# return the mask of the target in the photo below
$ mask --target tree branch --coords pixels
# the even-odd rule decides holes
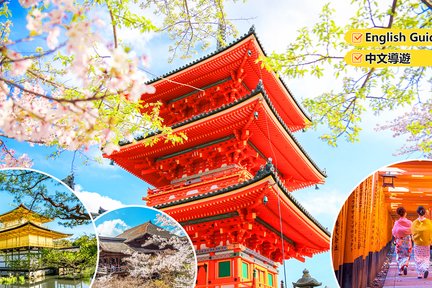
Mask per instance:
[[[116,28],[116,22],[114,18],[114,16],[112,10],[107,1],[106,2],[110,15],[111,21],[113,33],[114,43],[114,47],[117,48],[118,48],[118,44]]]
[[[99,100],[103,99],[108,96],[114,95],[115,94],[111,94],[100,96],[94,96],[86,98],[80,99],[67,99],[61,98],[63,99],[54,98],[50,96],[33,91],[29,90],[18,84],[12,81],[2,77],[0,77],[0,81],[2,81],[10,85],[19,89],[24,92],[50,100],[60,103],[70,103],[74,104],[74,103],[90,101]],[[120,93],[122,92],[121,90]]]

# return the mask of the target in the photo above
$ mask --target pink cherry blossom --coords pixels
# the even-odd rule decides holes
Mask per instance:
[[[120,149],[119,145],[117,145],[113,143],[109,143],[104,147],[103,147],[102,151],[108,155],[110,155],[115,151],[119,151]]]
[[[39,0],[19,0],[20,5],[25,8],[28,8],[36,5],[42,1]]]
[[[405,113],[391,121],[387,122],[386,124],[380,125],[375,129],[379,131],[388,130],[393,131],[393,137],[406,136],[406,144],[399,150],[398,155],[407,154],[411,154],[415,152],[419,153],[428,158],[432,158],[432,102],[430,99],[413,107],[411,111]]]
[[[138,65],[143,57],[128,52],[123,48],[114,48],[110,40],[100,36],[100,27],[103,21],[95,15],[88,13],[86,5],[79,5],[73,0],[45,0],[43,6],[41,1],[20,0],[21,5],[26,8],[30,7],[26,18],[29,35],[25,40],[30,42],[34,39],[46,39],[46,45],[51,51],[45,50],[49,56],[39,52],[25,57],[13,50],[4,42],[3,52],[7,64],[0,74],[0,93],[0,135],[20,141],[43,145],[55,145],[61,149],[76,150],[80,149],[85,150],[91,146],[96,145],[108,154],[119,150],[118,141],[125,137],[131,141],[136,133],[152,129],[147,119],[158,119],[157,109],[151,111],[150,117],[142,117],[140,109],[141,105],[139,101],[143,93],[154,93],[154,87],[145,85],[148,77],[138,69]],[[30,165],[27,157],[17,155],[0,142],[9,153],[0,155],[0,165],[19,166]],[[59,69],[60,73],[44,73],[46,63]],[[59,43],[59,38],[65,41],[65,50]],[[58,54],[65,57],[56,60]]]
[[[75,6],[74,4],[75,0],[52,0],[53,4],[54,4],[58,6],[62,6],[66,9],[70,11],[74,11],[76,7]]]
[[[57,47],[58,43],[58,38],[60,34],[60,28],[57,26],[56,26],[50,31],[49,31],[47,39],[47,45],[50,49],[54,49]]]
[[[32,64],[32,60],[30,59],[26,59],[20,54],[14,51],[10,50],[9,52],[8,50],[8,58],[12,60],[12,65],[11,74],[15,76],[18,76],[24,74],[31,65]]]
[[[42,13],[39,9],[34,9],[26,16],[27,22],[26,28],[32,33],[32,34],[37,35],[42,33],[42,22],[43,18],[45,18],[47,14],[46,13]]]
[[[5,121],[9,120],[8,119],[8,117],[12,111],[13,103],[13,101],[9,99],[6,99],[6,97],[0,97],[0,111],[2,111],[2,113],[0,113],[0,127],[4,125]],[[0,94],[1,96],[1,92]]]
[[[14,155],[16,154],[15,150],[6,148],[3,142],[0,141],[0,146],[2,147],[0,151],[0,169],[6,168],[17,167],[28,168],[32,166],[33,164],[31,160],[28,156],[27,154],[22,154],[21,156],[17,157]]]
[[[120,75],[128,73],[130,68],[130,62],[128,54],[121,48],[116,48],[118,49],[114,49],[109,61],[111,65],[111,73],[115,75]]]
[[[54,9],[48,13],[48,18],[49,16],[50,22],[48,22],[52,25],[57,24],[61,24],[64,19],[65,19],[65,15],[64,10],[60,9]]]

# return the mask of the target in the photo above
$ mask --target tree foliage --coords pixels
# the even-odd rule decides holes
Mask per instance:
[[[0,171],[0,190],[9,193],[14,197],[17,204],[23,204],[29,209],[49,218],[62,220],[59,224],[69,227],[73,227],[79,225],[87,224],[91,222],[90,216],[81,202],[74,194],[61,183],[49,176],[35,171],[27,170],[19,170],[9,169]]]
[[[430,113],[431,102],[430,97],[432,79],[429,67],[384,68],[380,69],[372,68],[357,68],[349,67],[343,60],[344,54],[354,47],[349,47],[343,39],[344,33],[350,29],[359,29],[374,28],[378,29],[399,28],[432,28],[432,11],[420,1],[410,0],[390,0],[385,1],[363,0],[351,2],[358,9],[345,26],[338,25],[335,20],[335,11],[330,4],[324,5],[317,23],[309,27],[301,28],[295,41],[289,45],[284,53],[272,53],[267,59],[263,59],[263,64],[279,73],[288,77],[298,77],[311,76],[317,78],[332,75],[334,79],[333,89],[315,97],[306,98],[303,103],[312,116],[313,126],[327,125],[329,132],[320,137],[331,145],[337,146],[337,141],[341,136],[350,141],[358,141],[361,128],[362,117],[367,110],[377,113],[402,109],[418,111],[399,116],[379,129],[391,129],[396,137],[408,133],[412,145],[402,148],[402,152],[420,151],[431,156],[430,151],[431,140],[430,135],[431,128]],[[414,47],[424,49],[431,49],[424,47]]]
[[[58,269],[60,268],[69,271],[73,271],[86,274],[86,276],[92,276],[96,268],[97,256],[98,251],[97,248],[97,241],[95,235],[83,235],[73,241],[71,244],[77,251],[70,250],[48,249],[43,249],[40,262],[43,267],[50,267]]]
[[[118,149],[118,141],[125,139],[132,141],[137,136],[144,136],[156,132],[161,133],[167,141],[180,142],[187,136],[180,134],[174,134],[170,128],[163,125],[163,121],[158,114],[161,103],[145,103],[140,99],[143,94],[154,93],[154,87],[145,84],[148,79],[143,71],[147,55],[139,55],[133,51],[133,47],[125,44],[118,31],[123,28],[134,29],[143,34],[151,32],[167,32],[174,44],[170,49],[172,58],[179,54],[185,57],[190,56],[198,46],[206,47],[211,36],[222,40],[221,30],[226,35],[236,34],[236,30],[224,13],[224,0],[210,1],[107,0],[19,0],[20,8],[15,1],[0,0],[0,103],[0,144],[1,148],[0,157],[3,167],[20,166],[28,167],[32,164],[29,158],[16,156],[14,150],[6,146],[7,138],[71,150],[85,149],[96,144],[108,154]],[[12,11],[25,8],[27,35],[14,35],[11,31],[23,21],[13,17]],[[162,18],[162,22],[158,27],[142,14],[144,10],[154,11],[157,16]],[[146,141],[147,146],[154,143]]]

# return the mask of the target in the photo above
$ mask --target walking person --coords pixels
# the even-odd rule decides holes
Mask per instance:
[[[423,206],[419,206],[417,210],[418,217],[412,224],[412,232],[414,244],[414,257],[418,278],[427,278],[429,273],[428,271],[430,262],[430,246],[432,242],[432,222],[425,217],[426,210]]]
[[[408,266],[412,249],[412,244],[411,231],[412,221],[406,218],[407,213],[405,207],[399,207],[396,211],[400,218],[395,222],[392,230],[392,234],[395,238],[396,260],[397,262],[399,275],[407,275]]]

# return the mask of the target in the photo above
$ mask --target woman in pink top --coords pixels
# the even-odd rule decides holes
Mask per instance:
[[[392,233],[395,239],[396,247],[396,258],[399,270],[399,275],[407,275],[407,270],[411,252],[412,249],[411,232],[412,221],[408,220],[406,217],[407,214],[405,208],[399,207],[396,212],[400,217],[395,223],[393,228]]]

